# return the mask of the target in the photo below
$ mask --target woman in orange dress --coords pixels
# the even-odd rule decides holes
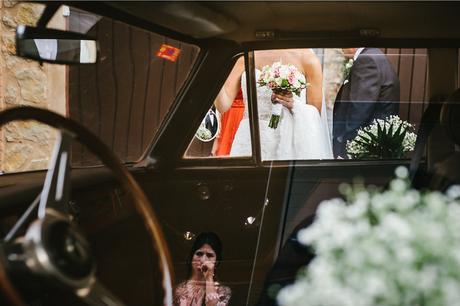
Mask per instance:
[[[244,114],[244,108],[243,97],[241,88],[232,104],[231,108],[223,114],[221,121],[221,125],[220,134],[217,140],[217,149],[214,154],[216,156],[228,156],[230,153],[232,145],[234,138]]]

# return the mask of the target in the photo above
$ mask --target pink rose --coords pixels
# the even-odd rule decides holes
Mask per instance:
[[[296,79],[294,74],[292,73],[291,72],[288,76],[288,82],[292,85],[295,83]]]

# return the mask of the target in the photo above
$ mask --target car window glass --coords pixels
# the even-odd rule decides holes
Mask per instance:
[[[237,157],[250,157],[252,154],[252,148],[250,135],[249,114],[247,104],[246,83],[246,79],[244,71],[244,58],[240,57],[232,70],[232,72],[217,96],[212,107],[206,114],[196,132],[193,139],[188,148],[185,155],[186,158],[201,158]],[[239,148],[234,144],[239,142],[244,139],[244,146]]]
[[[90,31],[103,17],[77,8],[62,5],[58,11],[53,17],[48,24],[47,27],[50,28],[63,29],[56,26],[55,20],[63,17],[69,17],[65,27],[73,32],[85,34],[89,33]]]
[[[88,34],[98,40],[98,60],[96,64],[76,66],[55,65],[27,60],[15,56],[14,43],[15,27],[19,22],[34,26],[43,11],[43,5],[32,3],[20,3],[2,8],[7,16],[24,16],[20,21],[12,20],[2,34],[9,43],[3,56],[1,82],[3,107],[26,105],[45,108],[59,113],[79,122],[101,139],[124,162],[134,162],[139,160],[147,149],[158,128],[165,117],[176,95],[184,83],[197,57],[198,47],[104,17],[65,6],[59,8],[46,27]],[[55,136],[51,129],[32,122],[28,123],[15,122],[3,129],[2,156],[0,163],[0,170],[4,172],[16,172],[43,169],[47,167],[54,143]],[[72,158],[73,166],[91,166],[101,164],[85,147],[74,141],[72,145]]]
[[[428,96],[427,50],[422,48],[345,48],[312,49],[295,49],[263,50],[255,52],[255,76],[257,92],[257,108],[259,120],[259,137],[262,160],[372,160],[379,159],[390,160],[410,158],[415,145],[416,133],[423,112],[427,105]],[[222,144],[219,139],[225,130],[224,124],[227,116],[232,117],[226,110],[220,114],[220,130],[210,152],[197,150],[187,157],[216,157],[220,156],[235,157],[251,155],[251,144],[248,120],[240,119],[233,121],[236,136]],[[227,146],[223,155],[216,154],[219,150],[219,146]],[[239,82],[245,86],[246,79],[243,74]],[[235,107],[229,109],[232,113]]]
[[[198,47],[151,32],[103,17],[87,31],[87,35],[93,35],[99,38],[99,62],[95,65],[69,67],[69,116],[88,127],[98,136],[124,161],[137,161],[147,148],[170,107],[193,65],[198,53]],[[86,149],[75,147],[73,159],[74,165],[91,165],[97,162]],[[81,24],[86,25],[88,21],[88,14],[70,10],[75,19],[70,25],[77,29]]]

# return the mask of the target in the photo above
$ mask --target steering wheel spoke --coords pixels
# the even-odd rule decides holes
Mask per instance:
[[[38,211],[38,218],[45,218],[47,208],[51,208],[67,216],[68,214],[68,205],[70,190],[70,158],[72,137],[67,132],[60,130],[59,132],[51,159],[49,169],[47,173],[44,186],[41,195]]]
[[[134,207],[144,222],[145,228],[150,235],[152,245],[157,251],[159,268],[161,272],[163,289],[163,305],[172,305],[172,272],[170,255],[157,218],[150,203],[140,187],[128,171],[111,150],[104,145],[98,138],[78,123],[47,110],[30,107],[11,108],[0,113],[0,126],[15,120],[34,120],[47,124],[60,130],[40,198],[35,200],[0,244],[0,291],[10,303],[17,306],[24,305],[19,289],[24,289],[22,284],[13,282],[9,274],[17,274],[25,279],[32,275],[64,286],[69,293],[74,293],[84,304],[99,306],[125,305],[96,279],[96,266],[89,243],[74,223],[69,221],[68,206],[70,195],[70,166],[71,140],[75,138],[87,146],[113,173],[122,187],[132,195]],[[27,225],[38,204],[38,219],[30,223],[24,237],[18,237],[20,230]]]
[[[124,306],[125,304],[110,291],[102,284],[96,279],[90,287],[76,290],[75,293],[78,297],[88,305],[93,306]]]

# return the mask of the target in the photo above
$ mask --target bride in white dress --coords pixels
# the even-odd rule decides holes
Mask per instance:
[[[317,57],[311,49],[290,49],[286,50],[277,50],[255,51],[256,81],[263,66],[281,61],[282,64],[292,64],[305,76],[309,87],[301,92],[300,96],[290,94],[275,94],[267,87],[257,85],[257,93],[259,124],[262,156],[262,160],[329,159],[333,158],[331,142],[329,135],[325,105],[322,90],[322,76],[321,65]],[[252,152],[246,90],[246,75],[244,71],[244,59],[240,57],[230,75],[215,101],[215,105],[219,112],[223,113],[229,109],[240,88],[242,88],[245,107],[244,115],[234,139],[231,150],[230,156],[251,156]],[[268,126],[271,117],[272,101],[283,105],[280,121],[278,128],[273,129]]]

